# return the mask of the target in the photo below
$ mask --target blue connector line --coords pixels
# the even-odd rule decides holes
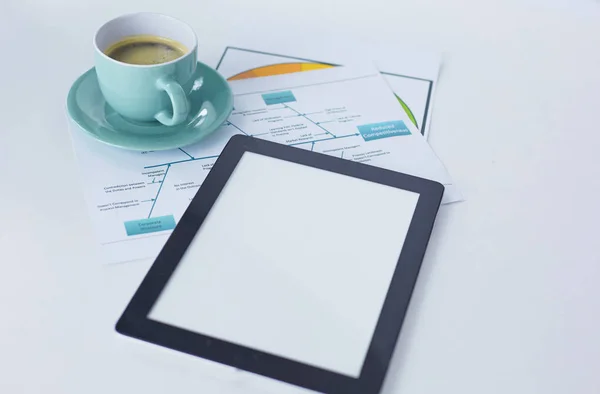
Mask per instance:
[[[231,125],[232,126],[242,133],[247,136],[252,136],[248,134],[240,128],[234,124],[230,121],[227,121],[227,125]]]
[[[294,109],[285,104],[281,104],[285,107],[295,112],[320,128],[326,133],[316,134],[314,136],[325,135],[331,135],[331,138],[326,138],[290,144],[287,145],[292,146],[301,145],[303,144],[312,143],[311,150],[314,150],[314,144],[318,142],[330,140],[332,139],[343,138],[354,136],[358,136],[361,134],[357,133],[341,136],[336,136],[312,120]],[[150,169],[193,161],[217,158],[219,155],[206,156],[202,157],[194,157],[181,148],[177,148],[182,152],[187,155],[189,159],[174,161],[152,165],[146,166],[143,169]],[[230,125],[232,126],[245,135],[252,137],[270,134],[270,132],[262,133],[251,135],[247,133],[231,122],[227,121],[226,125]],[[164,177],[162,181],[156,181],[160,183],[164,181]],[[154,180],[150,183],[155,183],[155,179]]]
[[[356,134],[352,134],[343,136],[332,137],[318,140],[301,142],[297,143],[293,143],[288,145],[289,146],[294,146],[312,143],[314,147],[314,143],[330,140],[337,139],[345,138],[355,136],[361,135],[357,133]]]
[[[195,161],[213,158],[216,158],[220,155],[212,155],[214,156],[209,156],[193,158],[189,159],[176,161],[158,164],[149,166],[145,166],[144,169],[147,169],[160,167],[165,166],[169,166],[173,164],[178,164],[178,163]]]
[[[303,114],[299,112],[291,107],[284,103],[281,104],[293,111],[300,116],[304,117],[306,119],[321,129],[335,138],[337,138],[335,135],[320,125],[319,122],[316,122],[306,116],[306,114]]]
[[[192,159],[194,159],[194,157],[192,156],[184,150],[182,148],[178,148],[179,150],[188,156]]]
[[[168,165],[167,166],[167,170],[166,168],[165,173],[159,187],[156,195],[153,201],[150,211],[148,215],[148,218],[150,218],[152,214],[153,209],[162,189],[162,188],[164,184],[164,180],[165,180],[167,175],[170,168],[170,164]]]

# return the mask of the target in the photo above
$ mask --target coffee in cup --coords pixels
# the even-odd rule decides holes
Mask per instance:
[[[149,65],[165,63],[179,58],[188,52],[188,49],[181,43],[173,39],[154,35],[143,34],[145,35],[136,35],[123,38],[110,46],[103,52],[108,56],[115,60],[125,63],[139,65]]]

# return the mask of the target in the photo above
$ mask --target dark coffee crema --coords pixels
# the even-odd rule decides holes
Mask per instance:
[[[182,44],[177,41],[164,37],[152,35],[137,35],[123,38],[107,48],[104,53],[111,58],[124,63],[139,65],[151,65],[169,62],[181,57],[187,53],[187,48]]]

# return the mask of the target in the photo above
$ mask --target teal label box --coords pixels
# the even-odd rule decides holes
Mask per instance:
[[[279,104],[289,102],[295,102],[296,100],[292,92],[290,91],[283,91],[277,92],[272,93],[262,94],[262,97],[266,105]]]
[[[374,140],[396,136],[409,135],[412,133],[410,131],[402,120],[398,120],[396,121],[391,121],[372,124],[362,125],[357,127],[364,140],[367,141]]]
[[[174,229],[176,225],[174,217],[171,215],[166,216],[144,219],[138,220],[128,221],[124,223],[127,234],[129,236],[151,233]]]

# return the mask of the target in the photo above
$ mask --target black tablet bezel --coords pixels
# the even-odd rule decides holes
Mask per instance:
[[[116,325],[116,330],[122,334],[271,378],[323,393],[338,394],[377,394],[380,390],[401,328],[441,201],[445,187],[439,183],[351,161],[246,136],[237,135],[231,138],[158,256]],[[148,315],[196,234],[242,156],[247,151],[414,192],[419,194],[418,202],[401,252],[359,377],[355,378],[301,363],[149,319]]]

